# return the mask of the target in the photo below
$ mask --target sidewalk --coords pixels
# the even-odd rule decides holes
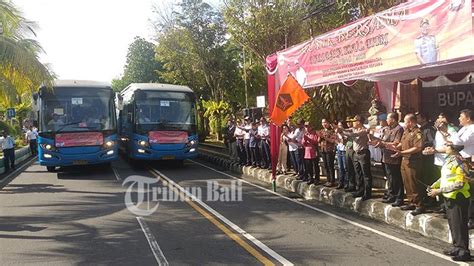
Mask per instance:
[[[381,202],[381,199],[372,199],[365,201],[361,201],[361,198],[353,198],[351,194],[344,191],[313,184],[309,185],[304,182],[296,180],[293,176],[287,175],[277,175],[276,182],[277,187],[296,193],[303,198],[310,200],[315,200],[341,208],[345,208],[354,212],[401,228],[410,231],[419,233],[425,236],[441,240],[450,243],[452,242],[447,219],[443,219],[440,214],[436,214],[428,213],[415,216],[411,215],[409,211],[403,211],[396,207]],[[199,147],[199,158],[229,170],[233,172],[271,184],[271,173],[269,170],[252,167],[241,166],[230,160],[227,154]],[[474,243],[474,232],[470,232],[470,246],[472,250]]]

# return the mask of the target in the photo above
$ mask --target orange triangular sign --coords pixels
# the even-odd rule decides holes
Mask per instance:
[[[279,126],[283,124],[286,119],[290,116],[302,105],[309,99],[309,97],[304,90],[292,75],[288,75],[288,77],[280,88],[275,103],[271,117],[273,123]]]

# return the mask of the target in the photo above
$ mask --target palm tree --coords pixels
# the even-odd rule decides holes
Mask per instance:
[[[53,76],[48,67],[39,61],[39,53],[43,51],[38,42],[28,37],[32,35],[35,36],[35,23],[24,18],[19,10],[7,0],[0,0],[0,98],[5,99],[0,102],[3,108],[14,106],[21,103],[23,98],[31,96],[32,92],[36,90],[42,84],[51,85]]]

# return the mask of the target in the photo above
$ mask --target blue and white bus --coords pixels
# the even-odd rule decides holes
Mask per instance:
[[[35,106],[38,112],[39,127],[38,148],[38,156],[40,164],[46,166],[48,171],[54,171],[56,167],[64,166],[98,164],[107,164],[118,159],[118,140],[115,101],[115,94],[109,84],[89,81],[56,80],[52,88],[41,87],[38,94],[34,98]]]
[[[181,164],[186,159],[192,159],[197,157],[197,148],[198,142],[196,118],[196,99],[192,90],[187,86],[153,83],[133,83],[120,92],[121,100],[119,115],[119,132],[121,141],[120,150],[131,160],[174,160]]]

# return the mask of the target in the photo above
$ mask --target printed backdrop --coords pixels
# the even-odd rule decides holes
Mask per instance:
[[[357,21],[353,23],[277,53],[277,84],[283,84],[288,72],[292,73],[301,85],[305,88],[361,78],[366,79],[373,75],[418,66],[430,66],[441,65],[450,60],[458,58],[470,58],[474,55],[473,48],[472,4],[471,0],[422,0],[411,1],[380,13]]]

